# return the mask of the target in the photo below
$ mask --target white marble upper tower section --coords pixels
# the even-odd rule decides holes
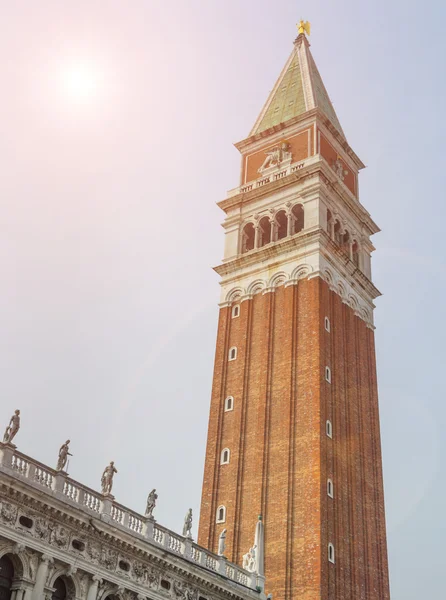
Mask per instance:
[[[224,261],[216,270],[222,277],[221,304],[231,303],[235,297],[249,297],[254,293],[272,291],[279,284],[289,285],[304,277],[322,277],[348,301],[363,319],[372,325],[373,301],[379,294],[372,282],[371,255],[374,249],[370,237],[380,230],[359,200],[358,173],[365,166],[348,144],[313,58],[305,35],[301,34],[296,40],[292,52],[248,138],[235,145],[241,154],[241,170],[240,185],[229,192],[226,199],[218,204],[227,215],[223,224],[225,231]]]

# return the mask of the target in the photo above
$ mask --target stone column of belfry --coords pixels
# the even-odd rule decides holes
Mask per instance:
[[[372,235],[380,230],[358,198],[358,172],[365,166],[349,146],[311,54],[305,32],[298,35],[293,50],[248,138],[236,145],[242,156],[240,189],[218,204],[226,214],[224,261],[215,269],[221,277],[221,295],[198,542],[216,552],[221,530],[226,529],[226,556],[239,564],[253,545],[252,533],[259,515],[263,518],[265,537],[264,551],[266,588],[278,600],[364,599],[389,600],[389,590],[373,322],[374,299],[380,295],[371,278]],[[266,243],[259,229],[269,217],[272,233],[276,228],[272,221],[280,210],[288,216],[286,237]],[[240,239],[255,227],[255,248],[246,252]],[[268,182],[260,172],[267,156],[276,156],[275,164],[268,163]],[[303,229],[294,234],[293,219],[302,214]],[[279,148],[287,147],[288,162],[281,165]],[[222,465],[221,454],[224,449],[230,450],[230,462]],[[225,411],[225,398],[232,397],[231,409]],[[230,348],[237,348],[236,359],[229,359]],[[225,509],[224,522],[219,518],[221,506]]]

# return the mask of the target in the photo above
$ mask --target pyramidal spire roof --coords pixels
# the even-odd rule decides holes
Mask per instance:
[[[250,136],[260,133],[274,126],[289,120],[315,108],[319,108],[343,137],[345,137],[339,121],[312,56],[309,47],[310,45],[305,35],[301,33],[295,41],[293,50],[252,130]]]

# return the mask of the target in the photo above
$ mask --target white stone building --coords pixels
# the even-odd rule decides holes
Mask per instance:
[[[161,526],[151,517],[145,517],[117,503],[110,493],[99,493],[73,480],[62,470],[57,471],[21,453],[10,443],[0,443],[0,600],[138,600],[153,599],[178,600],[265,600],[262,577],[229,562],[225,557],[213,553],[195,544],[191,537],[179,535]]]

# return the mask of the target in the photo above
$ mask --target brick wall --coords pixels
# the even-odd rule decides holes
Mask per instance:
[[[265,563],[267,591],[274,593],[274,599],[347,599],[385,600],[389,597],[376,377],[373,333],[321,279],[301,280],[297,286],[280,287],[273,293],[260,294],[241,303],[240,317],[232,318],[230,308],[221,309],[219,323],[200,520],[199,543],[216,551],[220,530],[228,528],[226,556],[239,563],[253,542],[255,526],[259,514],[263,515],[265,527]],[[216,509],[221,504],[227,507],[226,523],[216,525]],[[220,465],[220,453],[225,446],[231,449],[230,465]],[[224,398],[234,396],[234,411],[224,412]],[[328,542],[335,545],[335,565],[328,562]],[[237,360],[228,362],[228,351],[232,345],[238,348]],[[333,422],[333,439],[327,438],[325,430],[327,418]],[[334,481],[334,499],[327,496],[327,477]],[[325,365],[332,369],[332,384],[325,382]],[[330,334],[324,328],[324,316],[330,319]]]

